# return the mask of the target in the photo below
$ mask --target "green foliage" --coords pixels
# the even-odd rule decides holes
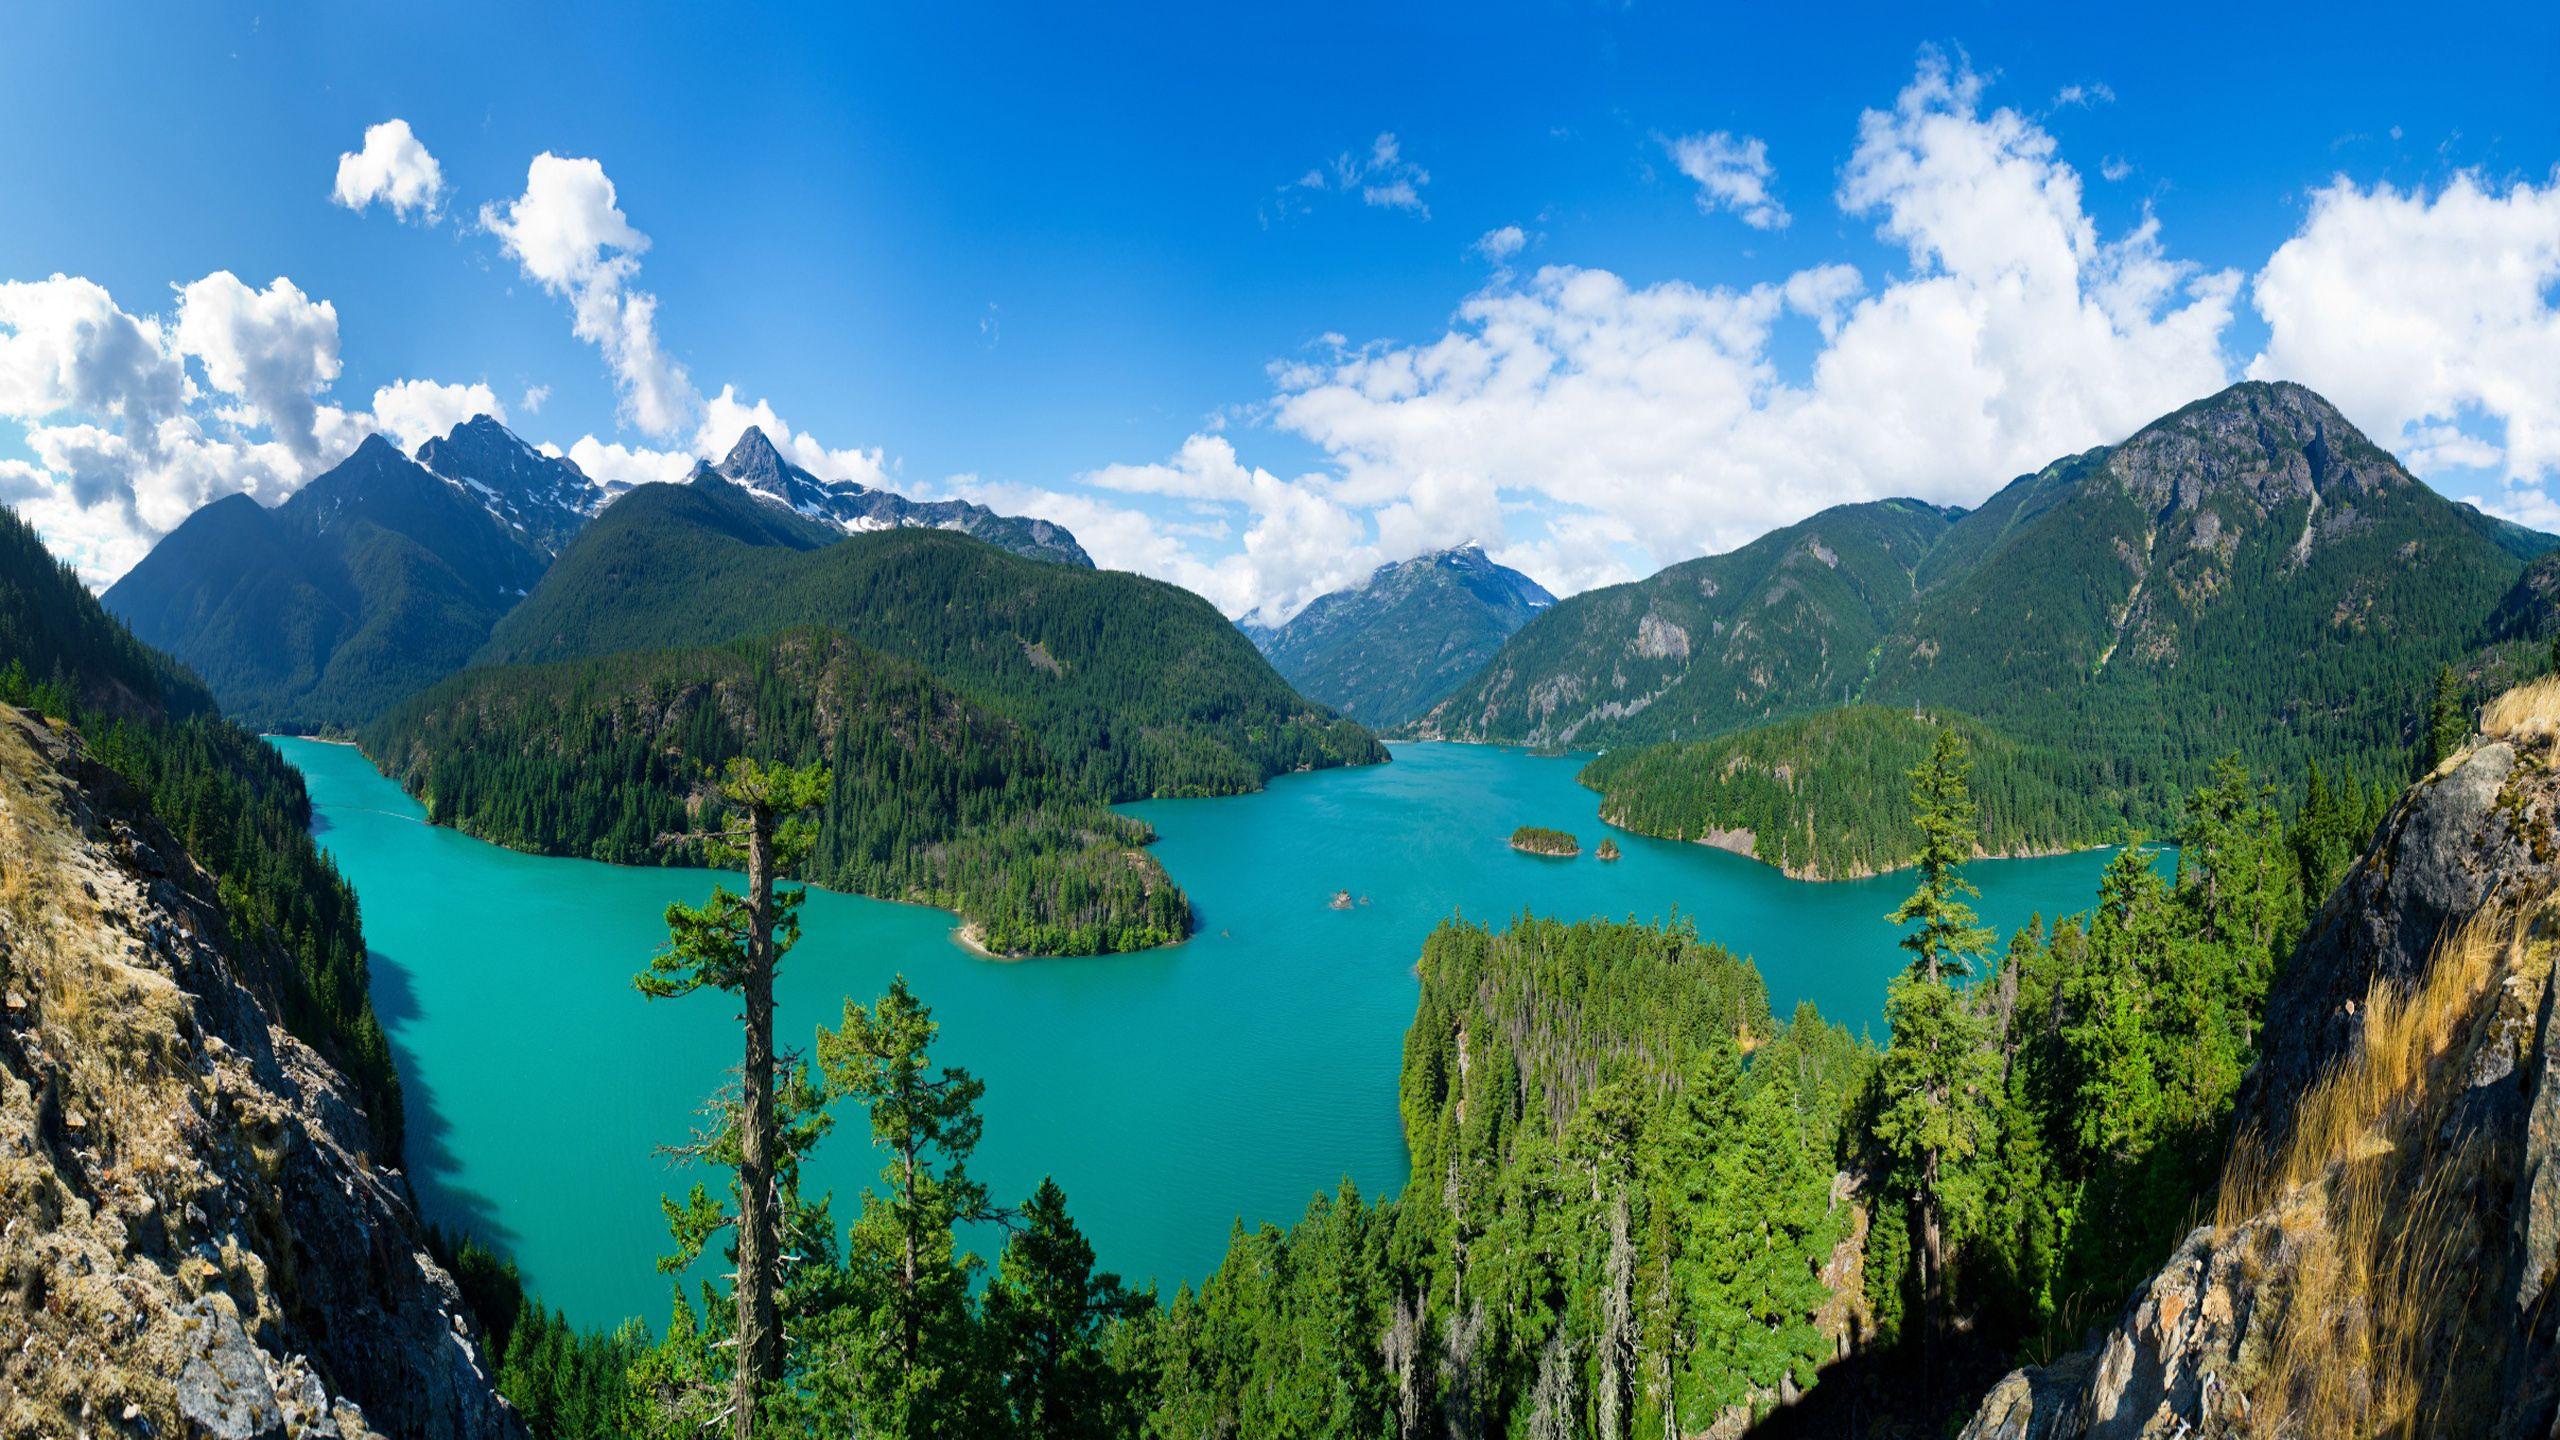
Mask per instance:
[[[992,714],[906,662],[879,655],[827,631],[805,630],[699,650],[638,653],[562,664],[467,671],[396,709],[364,733],[369,750],[441,821],[510,847],[630,864],[696,863],[709,858],[697,845],[660,842],[719,814],[705,777],[745,753],[832,768],[812,847],[794,873],[836,889],[957,909],[999,954],[1102,953],[1176,942],[1189,932],[1189,903],[1142,847],[1153,835],[1143,823],[1112,812],[1018,723]]]
[[[1961,735],[1975,764],[1970,780],[1980,802],[1982,847],[1994,855],[2042,853],[2101,843],[2123,829],[2124,817],[2104,796],[2085,789],[2085,766],[2065,751],[2022,746],[1968,717],[1951,713],[1924,715],[1902,708],[1855,704],[1761,725],[1709,740],[1620,748],[1594,759],[1578,778],[1601,794],[1604,819],[1639,833],[1678,840],[1744,831],[1753,856],[1799,877],[1830,879],[1880,873],[1908,863],[1921,841],[1903,793],[1903,780],[1926,756],[1941,730]]]
[[[150,810],[214,879],[226,923],[246,963],[268,962],[288,1030],[332,1059],[356,1085],[387,1161],[401,1153],[403,1116],[397,1067],[370,1001],[368,964],[355,895],[310,836],[310,801],[298,773],[256,736],[214,714],[210,696],[188,673],[140,643],[93,600],[68,568],[55,564],[31,529],[13,513],[0,509],[0,701],[69,723],[86,738],[92,758],[133,784]]]
[[[1135,1432],[1139,1417],[1136,1379],[1106,1352],[1113,1324],[1132,1322],[1152,1309],[1151,1297],[1125,1291],[1116,1275],[1094,1272],[1094,1252],[1068,1214],[1063,1190],[1046,1178],[1022,1209],[1019,1227],[1008,1241],[982,1306],[988,1362],[1005,1379],[1000,1400],[1007,1433],[1028,1440],[1099,1440]]]
[[[869,649],[910,661],[986,710],[1019,723],[1081,791],[1110,800],[1249,792],[1275,773],[1385,758],[1374,737],[1297,697],[1216,609],[1186,590],[1133,575],[1030,561],[954,533],[908,529],[837,539],[790,530],[790,516],[712,476],[684,486],[644,486],[611,505],[556,561],[541,583],[498,627],[475,664],[529,664],[647,650],[710,646],[802,626],[825,626]]]
[[[2450,662],[2439,667],[2434,677],[2426,710],[2422,762],[2425,768],[2431,769],[2458,751],[2468,738],[2471,728],[2469,708],[2466,704],[2462,679]]]

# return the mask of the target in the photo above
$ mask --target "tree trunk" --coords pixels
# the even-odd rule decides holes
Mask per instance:
[[[781,1371],[776,1309],[780,1239],[772,1153],[775,1125],[773,1016],[774,1012],[773,885],[774,816],[758,805],[751,812],[747,850],[750,917],[743,995],[745,1040],[740,1135],[737,1309],[737,1350],[733,1402],[734,1440],[752,1440],[758,1391]]]

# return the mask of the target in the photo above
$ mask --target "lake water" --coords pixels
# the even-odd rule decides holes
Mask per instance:
[[[1903,961],[1883,917],[1908,889],[1908,876],[1809,885],[1721,851],[1615,833],[1625,858],[1598,863],[1597,796],[1572,783],[1580,761],[1493,748],[1402,744],[1390,765],[1281,778],[1257,796],[1131,805],[1162,834],[1156,852],[1195,903],[1200,933],[1188,944],[1142,955],[992,963],[960,948],[947,912],[816,892],[780,981],[780,1043],[797,1046],[903,972],[943,1025],[938,1060],[970,1068],[988,1084],[975,1173],[1009,1204],[1054,1173],[1107,1268],[1172,1289],[1215,1268],[1234,1222],[1288,1221],[1347,1174],[1366,1194],[1393,1192],[1405,1179],[1396,1085],[1421,941],[1453,912],[1498,924],[1515,913],[1693,919],[1700,932],[1756,959],[1781,1016],[1802,999],[1880,1038],[1883,983]],[[350,747],[277,739],[310,784],[319,838],[358,892],[373,958],[375,1000],[403,1069],[410,1121],[407,1163],[430,1219],[474,1230],[513,1253],[539,1292],[583,1324],[666,1317],[668,1282],[651,1267],[665,1242],[658,1195],[682,1186],[654,1147],[684,1140],[739,1050],[734,1003],[713,994],[649,1003],[629,983],[663,941],[663,907],[707,895],[712,875],[523,856],[424,823],[421,809]],[[2105,854],[1977,864],[1982,913],[2001,928],[2086,908]],[[810,1170],[846,1217],[877,1166],[851,1113]],[[1587,847],[1580,860],[1542,859],[1510,851],[1506,837],[1524,822],[1574,830]],[[1367,902],[1339,912],[1327,904],[1343,888]]]

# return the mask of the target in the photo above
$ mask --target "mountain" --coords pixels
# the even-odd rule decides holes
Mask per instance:
[[[424,469],[377,436],[272,510],[244,496],[227,497],[195,512],[100,598],[141,640],[170,652],[202,676],[227,713],[254,727],[290,729],[353,725],[458,667],[541,574],[545,558],[463,490]]]
[[[1716,734],[1758,720],[1848,701],[1865,681],[1868,655],[1915,601],[1917,569],[1961,513],[1907,499],[1836,507],[1765,535],[1735,551],[1676,564],[1645,580],[1584,592],[1545,609],[1506,642],[1477,676],[1431,710],[1420,728],[1450,738],[1591,747]]]
[[[465,489],[530,548],[547,558],[556,554],[610,498],[570,460],[545,454],[487,415],[476,415],[441,437],[431,437],[420,445],[414,458],[427,470]]]
[[[2260,773],[2299,775],[2315,760],[2378,773],[2397,765],[2414,705],[2435,667],[2464,653],[2523,569],[2520,537],[2435,494],[2307,388],[2250,381],[2179,410],[2127,438],[2018,478],[1970,513],[1928,511],[1937,521],[1860,552],[1842,538],[1848,520],[1890,514],[1902,501],[1830,511],[1733,552],[1561,603],[1524,630],[1424,723],[1456,737],[1603,746],[1718,734],[1752,721],[1854,700],[1969,713],[2022,743],[2081,756],[2088,792],[2147,824],[2160,822],[2214,758],[2237,751]],[[1777,582],[1737,595],[1724,574],[1817,578],[1815,541],[1840,558],[1833,577],[1872,576],[1856,598],[1812,606]]]
[[[539,663],[650,649],[701,647],[808,625],[834,630],[869,649],[907,660],[992,710],[1026,725],[1087,789],[1115,801],[1151,796],[1241,793],[1284,771],[1382,758],[1368,733],[1299,698],[1213,606],[1182,588],[1128,574],[1031,561],[941,529],[895,529],[840,538],[713,473],[685,485],[643,485],[614,503],[562,554],[531,595],[496,627],[475,665]]]
[[[850,481],[824,481],[784,459],[759,428],[750,426],[713,470],[724,478],[759,497],[848,534],[900,528],[926,528],[957,531],[1027,558],[1092,569],[1093,561],[1065,528],[1043,519],[997,515],[986,507],[962,500],[919,502]]]
[[[2408,790],[2275,975],[2266,1006],[2263,1055],[2242,1086],[2228,1130],[2237,1137],[2195,1224],[2084,1347],[2014,1372],[1992,1389],[1963,1433],[1970,1440],[2119,1435],[2550,1435],[2560,1411],[2560,1242],[2560,1022],[2555,1022],[2551,936],[2560,859],[2549,838],[2560,808],[2560,682],[2546,680],[2492,702],[2470,744]]]
[[[1320,596],[1281,627],[1247,630],[1272,663],[1300,692],[1374,728],[1396,726],[1420,714],[1479,669],[1509,636],[1555,600],[1530,577],[1494,563],[1477,547],[1469,544],[1382,566],[1357,586]]]

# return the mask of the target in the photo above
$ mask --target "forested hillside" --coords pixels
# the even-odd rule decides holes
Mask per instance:
[[[456,486],[429,473],[374,435],[346,460],[271,510],[240,494],[197,510],[100,598],[144,640],[168,651],[203,676],[229,716],[253,727],[295,730],[351,727],[460,666],[543,571],[543,557]]]
[[[715,645],[804,625],[830,628],[871,649],[908,660],[989,710],[1025,725],[1077,785],[1114,801],[1152,796],[1238,794],[1288,770],[1383,760],[1385,751],[1364,731],[1299,698],[1209,603],[1176,587],[1130,575],[1028,561],[955,533],[901,529],[841,539],[712,475],[683,486],[643,486],[615,503],[566,550],[533,593],[497,627],[476,665],[541,663],[639,650]]]
[[[276,955],[277,1010],[295,1034],[335,1061],[355,1083],[388,1154],[398,1154],[402,1125],[401,1089],[388,1045],[371,1006],[367,958],[354,895],[310,837],[310,805],[299,775],[255,735],[218,716],[204,687],[183,669],[139,642],[95,600],[15,513],[0,507],[0,701],[77,728],[94,759],[136,787],[150,812],[217,878],[224,916],[234,934]]]
[[[1834,879],[1874,874],[1908,864],[1920,840],[1903,793],[1905,777],[1926,758],[1941,727],[1963,735],[1974,761],[1972,784],[1981,806],[1981,854],[2014,855],[2051,853],[2119,838],[2128,821],[2119,796],[2087,791],[2083,763],[2059,750],[2021,746],[1966,716],[1861,705],[1770,723],[1709,740],[1621,749],[1598,757],[1581,771],[1580,781],[1601,793],[1603,819],[1645,835],[1713,844],[1760,859],[1797,878]]]
[[[733,755],[829,765],[834,779],[802,877],[837,889],[956,909],[985,947],[1001,953],[1099,953],[1173,943],[1188,934],[1188,904],[1143,846],[1153,837],[1146,825],[1113,812],[1015,721],[993,715],[909,663],[873,653],[828,630],[799,630],[702,649],[634,652],[591,660],[469,670],[399,707],[363,733],[368,753],[426,805],[431,819],[511,847],[626,864],[702,863],[700,846],[661,839],[719,825],[713,782]]]

